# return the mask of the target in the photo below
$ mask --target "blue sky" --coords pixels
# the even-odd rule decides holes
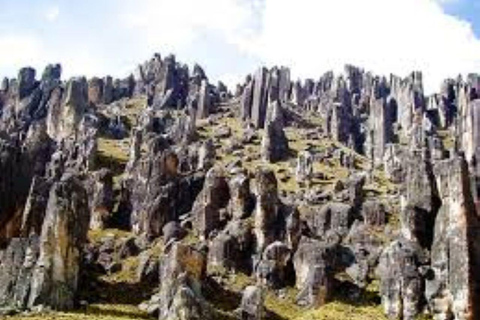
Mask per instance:
[[[329,69],[340,70],[345,63],[352,63],[381,74],[395,73],[405,75],[414,69],[423,71],[427,89],[432,91],[437,89],[442,79],[462,73],[480,71],[480,0],[201,0],[7,0],[0,1],[0,75],[13,77],[21,66],[31,65],[40,72],[47,63],[61,62],[63,66],[65,78],[76,75],[101,76],[108,74],[120,77],[134,71],[136,65],[147,59],[156,51],[162,54],[175,53],[180,60],[190,64],[197,62],[205,68],[212,81],[222,79],[232,85],[260,65],[284,64],[291,67],[294,77],[317,77]]]

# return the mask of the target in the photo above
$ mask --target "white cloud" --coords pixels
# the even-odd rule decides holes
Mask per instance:
[[[480,71],[480,41],[475,36],[470,25],[466,22],[445,14],[439,4],[433,0],[294,0],[266,0],[262,32],[255,41],[250,42],[249,50],[261,56],[267,64],[286,64],[292,67],[294,75],[301,77],[317,77],[328,69],[340,70],[346,62],[354,64],[381,74],[395,73],[405,75],[414,69],[424,71],[424,80],[428,91],[437,90],[441,81],[445,78],[468,72]]]
[[[175,51],[181,48],[188,47],[196,37],[205,32],[219,32],[227,41],[236,42],[241,37],[252,32],[251,28],[253,8],[257,5],[258,0],[247,2],[243,0],[206,0],[202,1],[194,0],[140,0],[127,4],[126,12],[123,16],[123,20],[128,27],[137,30],[138,34],[144,37],[149,46],[155,48],[164,48],[169,51]]]
[[[45,13],[45,19],[50,22],[53,22],[57,20],[60,14],[60,8],[57,6],[53,6],[49,8],[48,8],[46,12]]]

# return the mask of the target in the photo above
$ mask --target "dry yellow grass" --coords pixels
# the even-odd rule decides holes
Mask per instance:
[[[21,315],[6,317],[4,319],[19,320],[43,320],[47,319],[56,320],[129,320],[150,319],[147,314],[138,309],[136,306],[130,305],[106,304],[94,304],[82,311],[62,312],[48,312],[39,314]]]

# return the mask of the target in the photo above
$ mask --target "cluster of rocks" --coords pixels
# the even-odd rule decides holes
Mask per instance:
[[[211,280],[230,274],[244,273],[256,281],[246,288],[233,313],[238,319],[266,319],[264,302],[267,289],[280,294],[287,287],[297,288],[296,304],[317,309],[337,296],[344,284],[338,276],[347,276],[357,298],[375,278],[380,280],[380,296],[386,313],[390,318],[411,319],[426,311],[438,319],[477,319],[480,315],[477,305],[480,280],[475,270],[479,263],[480,222],[477,210],[480,175],[477,167],[480,106],[478,76],[446,81],[439,95],[424,96],[421,73],[415,72],[405,79],[378,77],[348,65],[343,76],[326,73],[317,81],[291,82],[289,68],[261,68],[231,95],[223,84],[211,85],[202,67],[195,65],[192,72],[172,56],[162,58],[158,54],[139,67],[135,75],[122,80],[74,78],[62,83],[60,65],[48,65],[39,81],[32,68],[23,68],[16,79],[2,81],[0,94],[0,308],[34,309],[71,309],[77,303],[79,283],[88,279],[83,267],[106,275],[121,270],[121,258],[138,257],[137,281],[154,283],[158,290],[142,307],[164,320],[215,319],[217,312],[205,293]],[[196,125],[208,125],[228,113],[244,123],[242,143],[252,143],[261,131],[259,159],[262,163],[249,171],[239,158],[227,167],[217,160],[218,147],[213,140],[202,138]],[[100,134],[116,139],[130,136],[128,163],[121,167],[122,175],[115,187],[113,168],[102,168],[97,161],[97,141]],[[353,149],[350,153],[334,144],[323,154],[314,148],[301,149],[295,163],[285,129],[312,130],[311,117],[319,118],[323,124],[305,134],[310,140],[329,139]],[[333,188],[317,190],[314,180],[319,180],[313,164],[332,160],[348,170],[348,177],[335,177]],[[279,191],[279,172],[270,163],[288,162],[302,192],[287,195]],[[130,230],[133,235],[119,245],[113,239],[103,238],[98,244],[87,243],[87,233],[112,227]],[[127,127],[121,113],[123,101],[145,96],[147,101],[134,123]],[[376,182],[379,168],[399,189],[387,199],[367,186]],[[354,151],[363,156],[370,169],[357,166]],[[213,135],[217,137],[232,137],[232,128],[223,128]],[[152,253],[152,244],[162,237],[160,257]],[[400,221],[399,231],[394,229],[395,213]],[[445,134],[454,141],[447,151]]]

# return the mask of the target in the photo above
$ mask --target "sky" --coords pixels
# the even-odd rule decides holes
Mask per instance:
[[[173,52],[178,60],[189,64],[198,63],[203,66],[212,83],[220,79],[230,85],[243,80],[246,75],[262,65],[285,65],[290,67],[294,78],[317,78],[328,70],[341,71],[344,64],[354,64],[380,75],[396,74],[403,76],[414,70],[424,71],[425,90],[432,92],[439,89],[442,79],[472,72],[480,72],[480,0],[194,0],[0,0],[0,76],[14,77],[22,66],[33,66],[39,74],[48,63],[62,63],[64,79],[77,75],[123,77],[134,71],[136,66],[157,52],[164,56]]]

